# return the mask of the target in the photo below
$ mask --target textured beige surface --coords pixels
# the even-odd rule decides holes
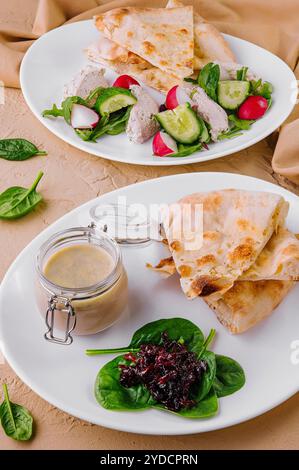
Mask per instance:
[[[1,278],[18,253],[43,229],[68,211],[96,196],[123,186],[147,179],[170,174],[195,171],[227,171],[256,176],[275,183],[277,179],[270,166],[271,148],[266,141],[261,142],[250,149],[228,157],[211,162],[180,167],[154,168],[112,163],[97,157],[91,156],[73,148],[49,133],[34,117],[26,106],[20,91],[8,89],[6,93],[5,105],[0,105],[0,134],[1,138],[22,136],[34,142],[50,154],[46,157],[36,157],[27,161],[18,163],[0,160],[0,192],[12,185],[29,185],[40,168],[45,173],[39,188],[45,200],[35,212],[18,221],[8,222],[0,221],[0,240],[2,248],[0,259],[0,274]],[[199,435],[170,437],[153,437],[122,433],[106,429],[80,421],[60,411],[40,398],[21,382],[7,364],[0,364],[0,380],[8,383],[12,399],[27,406],[32,412],[35,419],[36,427],[34,439],[27,443],[17,443],[4,436],[0,429],[0,449],[172,449],[203,449],[252,448],[257,449],[268,448],[299,449],[299,394],[281,406],[258,418],[234,427],[219,431]],[[283,185],[298,192],[297,188],[288,186],[287,182],[282,180]]]

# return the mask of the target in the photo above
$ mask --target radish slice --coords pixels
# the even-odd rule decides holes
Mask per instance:
[[[154,155],[162,157],[163,156],[170,155],[177,152],[178,150],[176,141],[169,135],[168,134],[164,132],[158,131],[155,135],[153,139],[153,151]]]
[[[71,118],[71,126],[76,129],[87,129],[96,127],[98,123],[100,118],[98,114],[93,110],[83,105],[77,104],[72,105]]]
[[[183,104],[187,102],[191,104],[191,100],[186,93],[183,88],[177,85],[176,85],[168,91],[165,104],[168,109],[175,109],[178,105]]]

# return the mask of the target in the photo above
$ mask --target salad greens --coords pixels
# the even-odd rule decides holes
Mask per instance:
[[[238,70],[236,76],[236,80],[244,81],[246,80],[247,70],[248,72],[248,67],[243,66],[242,68]]]
[[[25,441],[30,439],[32,435],[33,418],[29,412],[26,408],[20,405],[10,402],[7,385],[3,383],[4,400],[0,407],[0,416],[1,424],[6,435],[16,440],[21,441]]]
[[[192,388],[191,399],[196,400],[196,405],[191,408],[185,408],[177,412],[172,412],[186,418],[198,419],[214,416],[218,410],[218,398],[234,393],[244,385],[245,381],[244,371],[238,363],[232,359],[224,356],[219,356],[207,349],[215,335],[215,330],[212,330],[206,340],[200,328],[187,319],[179,318],[157,320],[145,325],[135,332],[128,346],[120,348],[86,350],[86,354],[90,356],[96,355],[122,353],[101,368],[97,376],[95,386],[95,395],[98,402],[105,408],[111,410],[139,410],[151,408],[169,411],[166,407],[157,402],[151,395],[149,390],[142,383],[128,388],[124,387],[120,384],[121,366],[127,366],[132,365],[132,360],[124,357],[124,353],[138,353],[140,346],[144,344],[162,345],[162,333],[167,332],[169,339],[179,342],[187,347],[188,351],[195,353],[198,359],[205,360],[207,368],[198,386]]]
[[[96,142],[103,134],[114,135],[124,132],[127,124],[132,106],[122,107],[121,109],[110,114],[104,114],[99,121],[97,125],[94,129],[75,129],[76,134],[84,141]],[[94,90],[92,90],[86,99],[76,96],[69,97],[64,100],[59,109],[55,103],[51,109],[44,110],[42,114],[43,117],[63,117],[68,124],[71,125],[71,118],[72,108],[74,104],[79,104],[94,109],[99,98],[104,92],[106,88],[99,87]]]
[[[12,161],[22,161],[34,156],[47,155],[47,151],[40,151],[34,144],[29,141],[25,139],[19,138],[13,138],[9,139],[0,139],[0,158]]]
[[[32,185],[29,189],[17,186],[9,188],[0,194],[0,219],[14,219],[19,218],[25,215],[31,211],[38,203],[42,201],[42,196],[35,190],[38,184],[44,173],[40,171]]]
[[[220,69],[219,65],[211,62],[205,65],[199,73],[197,80],[198,84],[207,94],[210,98],[217,102],[217,90],[218,84],[220,77]]]

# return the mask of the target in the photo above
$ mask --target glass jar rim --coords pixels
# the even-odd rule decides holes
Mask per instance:
[[[116,241],[104,232],[95,226],[89,226],[87,227],[73,227],[56,232],[43,243],[40,247],[36,257],[36,270],[40,280],[45,288],[52,294],[68,297],[75,298],[83,298],[101,294],[112,287],[119,278],[121,274],[122,262],[122,258],[120,249]],[[76,288],[71,288],[62,286],[51,281],[46,277],[43,271],[43,261],[48,252],[62,239],[64,243],[71,241],[71,233],[76,233],[86,237],[87,239],[91,236],[99,241],[105,241],[113,250],[115,255],[114,262],[114,267],[110,274],[97,283],[88,286]]]

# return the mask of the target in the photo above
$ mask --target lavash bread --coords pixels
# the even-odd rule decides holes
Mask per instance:
[[[288,203],[278,194],[229,189],[204,193],[197,193],[181,199],[178,204],[170,205],[163,216],[163,226],[167,239],[177,270],[180,275],[181,286],[186,296],[190,299],[200,296],[211,296],[215,299],[231,288],[240,275],[252,265],[268,241],[279,225],[283,225],[288,209]],[[180,230],[182,213],[181,209],[185,204],[190,205],[191,209],[184,217],[189,217],[190,219],[185,226],[194,226],[196,213],[195,209],[199,204],[203,204],[203,245],[197,249],[185,249],[190,243],[190,236],[184,231]]]

